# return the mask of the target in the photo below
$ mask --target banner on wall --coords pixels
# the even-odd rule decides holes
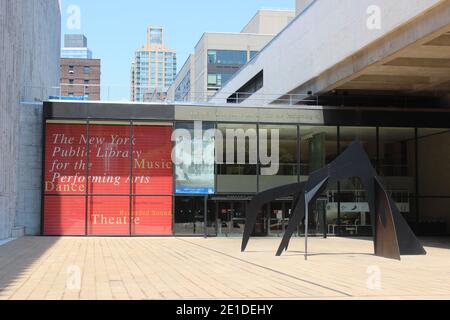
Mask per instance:
[[[90,125],[88,134],[87,126],[82,124],[48,124],[46,128],[44,199],[44,235],[127,235],[131,234],[148,235],[169,235],[172,231],[172,208],[173,174],[171,154],[171,140],[172,128],[159,126],[137,126],[133,128],[133,138],[131,138],[131,127],[124,125]],[[130,215],[130,196],[132,200],[132,211]]]
[[[194,123],[182,123],[177,125],[177,130],[185,130],[186,134],[182,137],[178,137],[175,147],[176,159],[182,159],[181,163],[175,163],[175,181],[177,194],[183,194],[206,195],[215,193],[215,169],[214,152],[215,142],[213,138],[209,139],[204,138],[203,134],[206,130],[213,129],[206,124],[203,124],[203,128],[194,128]]]

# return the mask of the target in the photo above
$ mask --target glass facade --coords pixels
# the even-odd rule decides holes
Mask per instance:
[[[150,28],[150,43],[152,44],[161,45],[163,42],[163,32],[162,28]]]
[[[177,70],[177,66],[176,53],[165,51],[153,50],[155,51],[137,51],[135,55],[135,63],[133,67],[132,74],[134,78],[135,94],[135,101],[147,101],[151,97],[161,93],[165,93],[173,82],[175,78]]]
[[[174,81],[177,71],[177,65],[176,52],[165,47],[164,42],[164,29],[157,27],[149,27],[147,33],[147,42],[145,46],[135,51],[134,60],[131,67],[131,100],[140,102],[153,101],[164,101],[167,95],[167,91]]]
[[[355,140],[361,142],[400,211],[416,232],[427,235],[446,234],[449,219],[450,179],[450,153],[443,147],[450,138],[450,130],[385,127],[360,127],[241,123],[203,123],[202,133],[216,127],[223,137],[232,137],[224,142],[200,139],[203,149],[214,148],[217,162],[207,166],[194,164],[181,170],[172,164],[172,135],[174,129],[184,129],[192,135],[194,122],[176,122],[172,124],[153,122],[56,122],[46,123],[45,167],[43,205],[44,222],[43,229],[44,235],[124,235],[149,236],[154,235],[241,236],[246,222],[248,203],[256,193],[282,185],[307,180],[310,174],[331,162]],[[313,205],[309,219],[311,233],[316,235],[371,236],[373,224],[364,189],[358,179],[348,179],[329,186]],[[259,211],[254,236],[282,236],[291,217],[293,198],[288,196],[269,203]],[[277,147],[280,155],[268,165],[264,156],[273,156]],[[278,170],[270,176],[263,173],[272,165]],[[305,227],[302,222],[298,227],[298,235],[302,234]],[[190,155],[195,158],[195,138]],[[279,143],[273,145],[272,138],[278,138]]]
[[[207,84],[209,89],[217,89],[225,85],[239,69],[249,61],[252,57],[253,51],[249,52],[245,50],[208,50],[207,54],[208,66],[208,77]]]
[[[208,63],[211,64],[232,65],[234,64],[238,65],[242,65],[246,63],[247,61],[247,51],[222,50],[208,50]]]
[[[92,59],[93,56],[91,51],[87,48],[63,48],[61,52],[61,58],[83,59]]]
[[[419,195],[417,201],[418,214],[417,219],[419,223],[418,229],[421,234],[428,235],[444,235],[449,223],[450,205],[450,150],[447,146],[450,135],[450,129],[417,129],[417,169],[418,175],[417,179],[418,183],[417,188]],[[447,225],[443,222],[447,221]]]

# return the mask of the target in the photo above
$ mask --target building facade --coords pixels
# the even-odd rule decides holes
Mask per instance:
[[[61,98],[79,99],[83,100],[98,101],[101,99],[101,59],[92,59],[92,53],[87,44],[87,38],[83,35],[65,35],[65,43],[61,53],[60,72],[61,77],[60,84],[60,94]]]
[[[148,101],[162,101],[166,99],[168,89],[173,82],[177,72],[177,66],[176,51],[168,48],[165,44],[165,38],[164,29],[160,27],[155,27],[149,26],[147,32],[147,41],[146,45],[135,51],[134,60],[131,66],[130,86],[131,96],[131,101],[143,102]]]
[[[194,53],[190,55],[183,67],[178,74],[169,90],[168,97],[169,101],[185,101],[205,102],[230,80],[239,69],[246,64],[279,32],[294,18],[295,14],[293,11],[285,10],[259,10],[255,15],[240,33],[204,33],[202,37],[196,45]]]
[[[61,58],[84,59],[93,59],[92,51],[88,48],[87,39],[85,35],[79,34],[66,34],[64,37],[64,46],[61,51]]]
[[[95,101],[99,101],[101,98],[101,59],[84,59],[62,58],[60,62],[60,69],[61,79],[60,83],[61,87],[61,96],[73,99],[79,99]]]
[[[449,150],[441,147],[450,141],[450,111],[439,109],[413,109],[401,110],[389,108],[374,109],[300,106],[290,107],[281,106],[240,108],[216,105],[120,104],[52,101],[45,104],[45,142],[43,191],[42,234],[53,236],[67,235],[94,236],[241,236],[245,225],[247,205],[255,194],[278,186],[307,180],[310,174],[331,162],[355,140],[361,141],[368,155],[402,214],[418,235],[450,235]],[[316,202],[310,214],[310,231],[318,235],[370,236],[373,229],[365,191],[358,179],[346,179],[338,184],[330,186]],[[255,236],[282,236],[292,212],[293,197],[283,197],[265,206],[258,217]],[[261,152],[254,163],[248,156],[240,163],[239,154],[249,155],[251,149],[268,150],[275,146],[272,139],[268,146],[262,143],[276,132],[279,137],[279,158],[272,163],[278,168],[269,175],[263,170],[267,165]],[[195,147],[201,141],[203,162],[179,163],[174,160],[197,154]],[[216,129],[225,137],[233,139],[235,143],[224,143],[211,138],[210,129]],[[206,157],[210,154],[233,154],[233,160],[222,162]],[[191,134],[193,149],[185,148],[185,132]],[[181,130],[184,139],[173,138],[174,130]],[[299,225],[298,235],[302,234],[305,225]],[[196,138],[195,128],[200,130],[201,139]],[[239,139],[248,139],[249,143],[239,144]],[[173,145],[175,158],[171,158]]]
[[[59,80],[60,34],[60,8],[57,0],[43,0],[27,1],[1,0],[0,8],[0,132],[0,240],[25,234],[40,234],[40,223],[39,212],[41,205],[41,188],[42,168],[39,159],[42,149],[42,102],[54,93],[49,88],[58,86]]]
[[[327,1],[299,1],[305,4],[293,21],[266,46],[251,63],[242,68],[210,101],[216,103],[236,102],[241,105],[251,105],[256,101],[263,101],[267,104],[275,103],[300,104],[312,103],[322,105],[344,105],[391,106],[402,107],[414,103],[418,106],[428,105],[448,107],[448,96],[450,79],[447,66],[445,62],[449,57],[448,51],[449,45],[447,38],[450,27],[449,2],[444,0],[434,0],[414,1],[364,0],[360,1],[344,0],[338,5],[330,7]],[[236,98],[240,93],[244,93],[242,100]]]

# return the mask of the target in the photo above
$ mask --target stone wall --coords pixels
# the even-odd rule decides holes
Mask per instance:
[[[12,229],[16,226],[25,226],[28,234],[36,234],[39,228],[40,214],[40,198],[35,196],[40,193],[41,167],[41,131],[42,105],[40,101],[46,99],[49,92],[48,87],[57,86],[59,82],[60,28],[60,12],[58,0],[0,0],[0,163],[0,239],[10,238]]]

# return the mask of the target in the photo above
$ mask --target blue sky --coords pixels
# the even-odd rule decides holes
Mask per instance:
[[[239,32],[256,12],[259,8],[294,8],[294,0],[227,0],[223,1],[207,0],[111,0],[61,0],[62,20],[62,36],[66,33],[84,33],[88,38],[88,44],[95,58],[102,58],[102,85],[114,85],[129,86],[130,64],[132,60],[134,50],[142,46],[146,40],[146,26],[151,25],[159,25],[165,27],[166,36],[166,42],[170,48],[177,50],[178,62],[178,69],[180,69],[200,38],[203,32]],[[67,22],[71,17],[66,10],[72,5],[79,6],[81,15],[81,29],[68,29]]]

